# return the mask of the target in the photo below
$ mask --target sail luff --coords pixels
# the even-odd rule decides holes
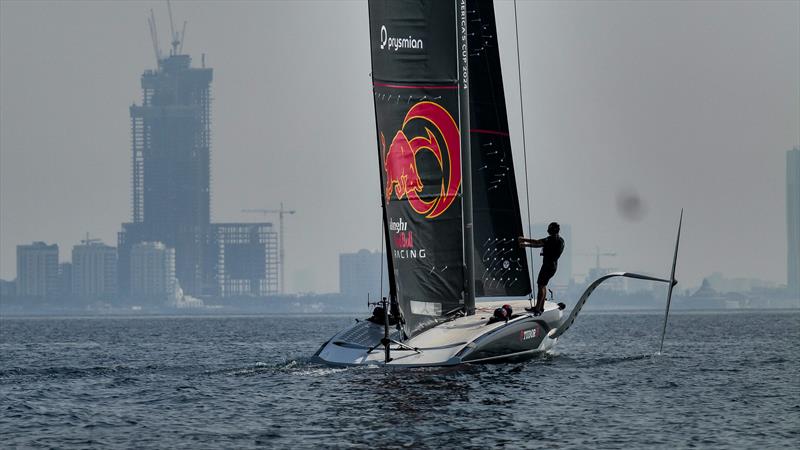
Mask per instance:
[[[464,308],[467,315],[472,315],[475,311],[474,229],[472,199],[472,174],[470,120],[469,62],[468,27],[469,22],[466,0],[456,0],[457,29],[459,33],[459,48],[457,53],[459,81],[459,101],[462,174],[462,210],[465,277]]]

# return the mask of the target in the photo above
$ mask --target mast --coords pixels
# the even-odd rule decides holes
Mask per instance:
[[[467,0],[457,0],[457,28],[459,35],[457,57],[458,61],[459,89],[459,98],[461,153],[463,226],[465,277],[464,308],[467,315],[473,315],[475,311],[474,238],[472,194],[472,181],[470,120],[469,71],[468,61],[469,57],[468,34]]]
[[[391,247],[389,226],[387,217],[385,196],[381,195],[381,208],[382,222],[384,234],[386,252],[388,281],[389,283],[389,304],[392,315],[396,315],[400,312],[396,310],[397,300],[396,285]],[[379,165],[382,169],[382,162],[379,156]],[[378,177],[381,179],[381,186],[383,186],[382,177]],[[381,292],[379,296],[383,297],[383,292]]]
[[[389,305],[395,305],[397,301],[396,282],[395,278],[389,227],[387,210],[386,209],[386,199],[383,193],[384,179],[382,175],[384,170],[383,167],[384,163],[383,156],[379,151],[378,157],[378,161],[381,207],[381,218],[386,250],[387,270],[389,286]],[[376,135],[380,135],[380,131],[378,125],[378,111],[373,102],[373,110],[375,119],[376,131]],[[374,73],[374,62],[371,57],[371,78]],[[370,15],[369,24],[371,30],[373,24]],[[383,291],[378,295],[383,298]],[[393,315],[395,313],[394,308],[391,307]]]

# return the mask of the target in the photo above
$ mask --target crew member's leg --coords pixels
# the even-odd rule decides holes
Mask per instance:
[[[544,305],[546,297],[546,289],[549,281],[555,273],[555,267],[543,265],[540,270],[537,281],[538,288],[537,299],[537,303],[534,309],[534,314],[541,314],[544,309]]]
[[[544,304],[546,297],[546,284],[538,284],[537,301],[535,309],[542,313]]]

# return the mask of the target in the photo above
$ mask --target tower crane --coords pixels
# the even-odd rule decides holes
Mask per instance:
[[[175,24],[173,18],[172,10],[170,1],[166,0],[169,18],[170,30],[170,45],[171,47],[170,56],[178,55],[182,53],[187,21],[183,22],[182,30],[179,32],[175,30]],[[149,29],[157,64],[163,59],[161,50],[159,46],[159,42],[155,16],[152,8],[150,11],[150,15],[147,19]]]
[[[179,55],[179,47],[182,51],[183,35],[185,32],[186,24],[185,20],[183,26],[183,31],[179,33],[175,31],[171,5],[170,0],[166,0],[170,22],[170,32],[172,41],[170,43],[172,47],[171,55]]]
[[[162,57],[161,51],[159,47],[156,22],[155,21],[155,17],[153,9],[150,9],[150,15],[147,19],[156,60],[157,65],[161,61]]]
[[[594,256],[596,261],[595,265],[595,269],[600,269],[600,256],[617,256],[617,252],[611,252],[607,251],[605,252],[601,252],[600,247],[596,246],[595,252],[578,253],[577,256]]]
[[[86,232],[86,237],[80,241],[83,244],[88,246],[89,245],[93,245],[93,244],[102,242],[102,240],[97,238],[90,238],[90,236],[89,232]]]
[[[288,210],[284,208],[283,202],[280,202],[280,209],[265,209],[261,208],[255,209],[242,209],[241,212],[246,213],[257,213],[262,214],[265,216],[269,214],[278,214],[279,218],[279,239],[280,277],[280,290],[281,294],[285,294],[285,263],[284,240],[284,215],[289,214],[295,214],[296,210]]]

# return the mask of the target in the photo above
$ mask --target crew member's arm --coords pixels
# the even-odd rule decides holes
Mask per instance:
[[[521,236],[519,237],[518,238],[518,242],[520,247],[528,247],[539,248],[543,246],[544,244],[544,240],[530,239],[525,238]]]

